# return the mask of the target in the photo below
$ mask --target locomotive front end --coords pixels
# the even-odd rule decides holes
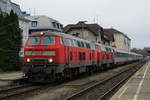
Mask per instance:
[[[43,82],[43,83],[47,82],[51,82],[55,80],[55,71],[54,73],[55,68],[57,65],[56,53],[57,49],[57,41],[56,43],[57,38],[54,36],[46,35],[45,36],[43,32],[39,33],[31,33],[34,35],[30,35],[27,41],[26,45],[24,49],[24,64],[23,71],[28,79],[29,81],[34,82]]]

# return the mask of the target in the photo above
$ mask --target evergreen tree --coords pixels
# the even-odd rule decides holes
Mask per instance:
[[[2,22],[0,19],[0,32],[3,34],[0,34],[1,36],[0,35],[0,39],[2,42],[0,44],[0,48],[2,52],[0,53],[2,54],[0,58],[1,59],[3,60],[0,60],[0,68],[3,70],[19,70],[21,65],[21,63],[19,59],[19,51],[21,50],[22,40],[22,31],[19,27],[19,25],[18,16],[12,11],[11,10],[10,14],[6,14],[4,17],[2,14],[2,20],[3,18]]]

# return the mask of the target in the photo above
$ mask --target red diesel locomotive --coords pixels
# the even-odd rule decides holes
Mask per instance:
[[[123,62],[128,62],[129,61],[129,56],[135,57],[136,58],[131,60],[132,61],[139,60],[141,55],[129,54],[129,52],[126,53],[112,48],[112,47],[105,46],[101,44],[97,43],[90,42],[86,40],[80,39],[80,38],[69,35],[62,33],[42,32],[38,33],[32,33],[29,37],[26,43],[24,51],[24,64],[23,71],[28,79],[29,81],[36,82],[52,82],[56,80],[57,79],[63,78],[70,77],[77,75],[84,72],[89,73],[108,68],[113,65],[115,64],[119,64]],[[123,58],[126,57],[126,59]],[[116,59],[115,57],[116,54]]]

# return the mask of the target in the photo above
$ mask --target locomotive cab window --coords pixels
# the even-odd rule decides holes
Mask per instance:
[[[42,45],[54,45],[55,44],[55,40],[54,37],[43,37],[41,44]]]
[[[28,42],[28,45],[38,45],[40,41],[40,37],[31,37]]]

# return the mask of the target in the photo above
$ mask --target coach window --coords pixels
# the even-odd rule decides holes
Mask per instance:
[[[64,39],[64,43],[67,47],[68,42],[67,39]]]
[[[86,46],[89,50],[91,48],[89,43],[86,43]]]
[[[93,44],[89,44],[91,45],[91,49],[93,50]]]
[[[100,47],[103,52],[103,49],[101,45]]]
[[[64,39],[64,44],[67,46],[71,46],[70,40],[68,39]]]
[[[42,42],[41,44],[44,45],[54,45],[55,44],[55,40],[54,37],[43,37]]]
[[[77,40],[78,47],[81,47],[81,43],[78,41]]]
[[[88,48],[88,43],[84,43],[86,44],[86,48]]]
[[[108,49],[111,53],[111,49],[109,48]]]
[[[81,45],[84,49],[84,44],[85,43],[81,42]]]
[[[110,47],[111,51],[112,53],[113,51],[112,47],[111,49]]]
[[[77,45],[77,41],[75,40],[73,40],[74,46],[77,47],[79,47]]]
[[[109,51],[109,48],[106,47],[106,51]]]
[[[116,50],[115,54],[118,58],[119,56],[119,54]]]
[[[94,50],[96,50],[96,45],[94,43]]]
[[[74,46],[74,44],[73,40],[69,40],[71,41],[71,45]]]
[[[70,39],[66,39],[68,40],[68,46],[72,46],[71,41]]]

